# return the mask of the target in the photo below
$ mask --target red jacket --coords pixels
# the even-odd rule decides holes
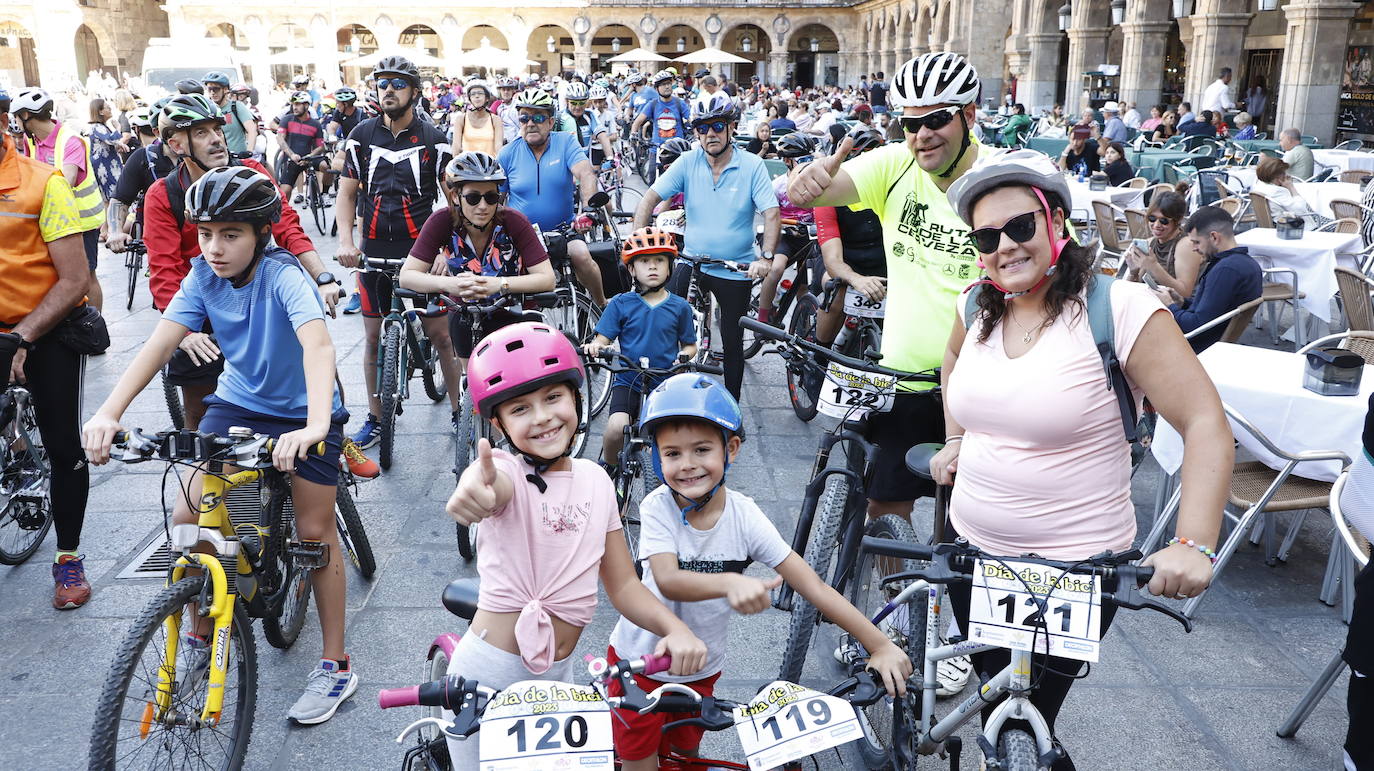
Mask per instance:
[[[180,226],[169,201],[165,178],[156,181],[149,189],[145,197],[144,232],[150,275],[149,283],[155,306],[159,311],[164,310],[180,286],[182,279],[189,273],[191,260],[200,255],[197,230],[194,223],[186,222]],[[299,217],[284,195],[280,220],[272,225],[272,234],[278,245],[297,256],[314,249],[313,242],[303,233]],[[240,160],[240,164],[256,170],[271,178],[271,174],[255,160]],[[186,174],[180,165],[172,174]],[[187,183],[187,176],[180,179]]]

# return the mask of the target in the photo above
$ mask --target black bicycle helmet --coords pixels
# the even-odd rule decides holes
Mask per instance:
[[[656,155],[656,162],[660,168],[665,168],[673,163],[679,157],[693,148],[687,138],[675,137],[668,140],[661,145]]]
[[[814,136],[801,133],[791,133],[781,138],[777,143],[777,155],[782,158],[792,159],[814,155],[818,142]]]
[[[335,101],[340,103],[356,101],[358,95],[356,91],[350,87],[344,86],[335,90],[334,95]]]
[[[165,140],[173,133],[185,130],[202,123],[224,124],[224,117],[219,107],[202,94],[183,94],[169,99],[161,109],[157,120],[160,137]]]
[[[699,101],[693,111],[692,124],[696,125],[721,120],[732,122],[736,119],[736,111],[734,102],[729,96],[723,93],[718,93],[707,100]]]
[[[882,133],[873,127],[862,124],[858,124],[848,134],[853,140],[853,148],[852,153],[856,155],[886,144]]]
[[[203,84],[216,84],[228,90],[231,84],[228,77],[225,73],[217,71],[213,71],[206,74],[202,80]]]
[[[204,94],[205,90],[202,82],[198,80],[191,78],[179,80],[175,83],[175,87],[179,94],[187,95],[194,94]]]
[[[467,182],[489,182],[504,183],[507,177],[503,169],[495,158],[485,153],[475,151],[461,152],[453,158],[446,167],[444,173],[445,182],[450,189],[455,189]]]
[[[379,79],[386,75],[401,76],[407,79],[413,86],[418,88],[420,84],[420,77],[417,67],[407,58],[393,55],[385,57],[379,61],[372,73],[373,79]]]
[[[251,168],[243,166],[228,166],[209,170],[185,191],[186,221],[199,223],[212,222],[245,222],[259,225],[279,221],[281,212],[281,198],[278,188],[267,176]]]

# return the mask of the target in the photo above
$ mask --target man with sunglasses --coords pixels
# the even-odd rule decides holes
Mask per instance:
[[[557,130],[570,133],[576,138],[579,145],[589,156],[591,165],[603,169],[610,168],[613,164],[614,154],[609,133],[600,121],[595,111],[589,111],[587,107],[592,91],[584,82],[573,82],[568,84],[565,93],[566,109],[559,118]]]
[[[648,139],[651,145],[651,151],[655,153],[662,144],[675,137],[690,139],[688,127],[692,119],[691,109],[687,103],[673,94],[676,76],[672,70],[664,69],[653,75],[652,84],[657,96],[650,96],[637,113],[631,126],[631,136],[641,136],[640,131],[648,123],[650,127]]]
[[[358,268],[364,255],[385,265],[385,273],[375,261],[357,277],[365,332],[363,364],[369,402],[368,417],[352,440],[364,449],[380,441],[380,400],[377,394],[376,358],[382,317],[391,307],[392,274],[397,273],[438,200],[443,171],[454,154],[443,132],[429,121],[419,119],[417,111],[421,80],[414,64],[402,56],[383,57],[373,73],[382,114],[359,122],[345,141],[344,177],[339,181],[336,208],[339,245],[336,260],[346,268]],[[446,384],[459,383],[460,370],[453,352],[447,324],[443,318],[422,318],[423,329],[437,351]],[[449,388],[450,410],[458,410],[461,389]],[[361,219],[361,248],[354,243],[355,219]]]
[[[544,232],[564,231],[567,238],[567,251],[578,279],[598,306],[605,306],[600,268],[593,259],[584,239],[584,234],[592,225],[591,217],[574,212],[574,192],[585,203],[597,190],[597,175],[574,135],[554,130],[555,105],[552,96],[537,88],[528,88],[513,98],[521,126],[521,135],[500,150],[498,161],[507,174],[508,205],[525,216]]]
[[[752,279],[767,275],[780,233],[779,205],[767,170],[759,157],[732,146],[736,113],[732,99],[720,93],[691,120],[701,146],[683,153],[652,185],[635,211],[634,230],[647,226],[657,204],[682,192],[687,213],[683,253],[751,264],[747,276],[720,266],[710,265],[702,267],[702,285],[720,305],[725,384],[736,399],[740,397],[743,373],[743,333],[738,320],[748,312]],[[691,270],[674,271],[669,289],[685,297],[691,276]],[[755,261],[753,224],[756,213],[763,215],[762,256]]]
[[[230,152],[236,154],[248,152],[255,147],[258,133],[257,122],[248,106],[230,97],[230,80],[224,72],[213,71],[206,74],[202,80],[207,95],[222,110],[225,120],[223,131]]]

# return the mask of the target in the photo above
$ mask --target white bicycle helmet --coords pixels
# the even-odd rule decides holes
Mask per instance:
[[[19,90],[12,100],[10,109],[11,113],[27,112],[32,114],[36,114],[51,110],[54,104],[53,99],[47,91],[41,88],[33,87],[27,87]]]
[[[976,69],[960,54],[949,52],[931,52],[911,59],[901,66],[892,81],[890,100],[893,108],[920,107],[947,104],[963,105],[976,102],[981,86]]]
[[[566,101],[586,101],[588,98],[589,90],[585,83],[578,81],[572,81],[566,87],[564,97]]]
[[[603,86],[599,85],[595,85],[588,91],[588,99],[593,100],[606,100],[609,96],[607,89]]]

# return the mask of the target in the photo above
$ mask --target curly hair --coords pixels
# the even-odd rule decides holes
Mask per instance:
[[[1049,282],[1044,299],[1049,311],[1045,324],[1052,324],[1062,315],[1066,307],[1075,305],[1075,313],[1081,313],[1085,308],[1081,296],[1086,289],[1091,278],[1095,252],[1093,248],[1081,245],[1069,235],[1067,230],[1061,235],[1071,238],[1062,250],[1053,275]],[[1005,295],[994,288],[978,292],[977,307],[981,314],[981,323],[977,339],[978,343],[985,343],[998,323],[1005,317],[1008,307]],[[1051,212],[1060,211],[1067,223],[1068,209],[1056,193],[1042,190]],[[983,195],[1002,188],[1013,187],[1029,189],[1024,183],[1011,182],[988,189]]]

